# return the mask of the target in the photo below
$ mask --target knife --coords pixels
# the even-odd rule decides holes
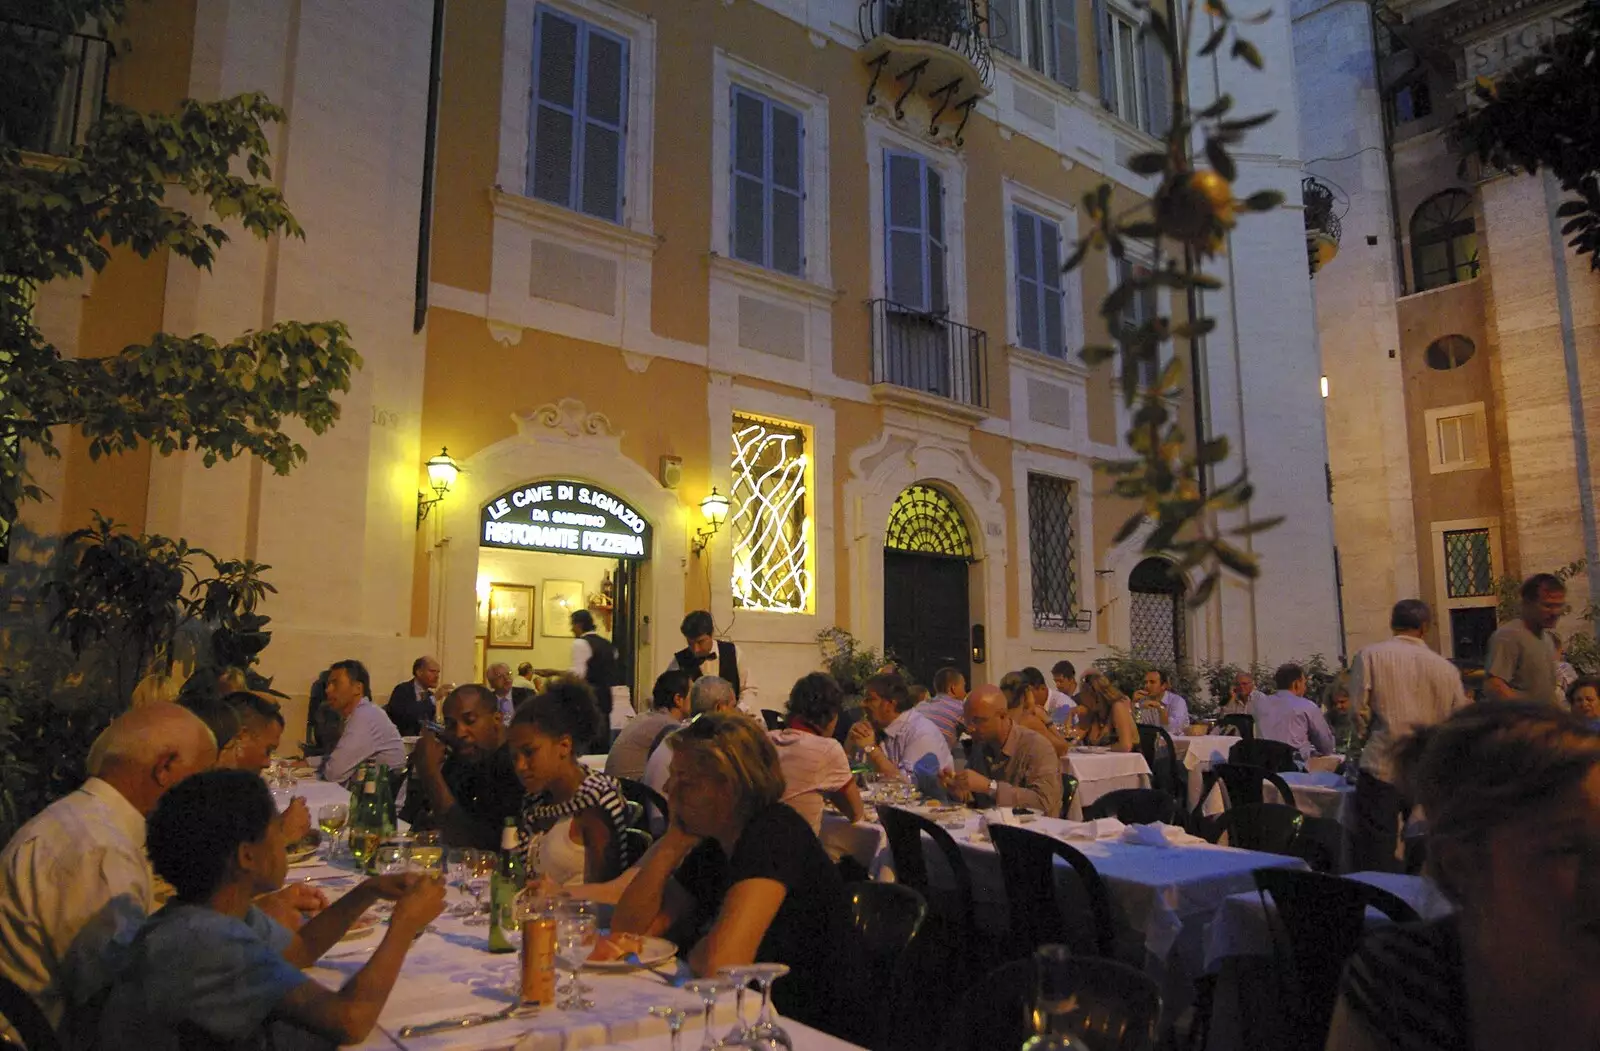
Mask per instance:
[[[514,1002],[495,1014],[478,1014],[443,1020],[431,1023],[404,1026],[397,1033],[401,1039],[450,1030],[463,1029],[496,1022],[510,1018],[523,1004],[519,1002]]]

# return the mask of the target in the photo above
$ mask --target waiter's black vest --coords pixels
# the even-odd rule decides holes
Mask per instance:
[[[720,666],[720,676],[731,684],[736,700],[741,696],[741,688],[736,647],[731,642],[719,641],[717,645],[717,654]],[[678,668],[690,675],[692,681],[702,675],[700,659],[687,647],[675,653],[675,661]],[[710,659],[711,655],[707,655],[706,660]]]
[[[585,669],[585,679],[595,692],[598,704],[602,712],[609,715],[612,709],[611,687],[622,685],[621,669],[616,650],[610,641],[593,632],[580,637],[590,645],[591,654]]]

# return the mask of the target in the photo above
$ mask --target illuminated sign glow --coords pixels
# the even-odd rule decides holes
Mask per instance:
[[[649,523],[626,502],[605,490],[571,481],[541,482],[508,492],[486,504],[481,517],[480,546],[570,553],[642,561],[650,556],[652,532]]]

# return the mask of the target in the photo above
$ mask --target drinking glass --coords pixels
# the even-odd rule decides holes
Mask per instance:
[[[478,852],[470,848],[454,848],[448,851],[447,862],[448,884],[455,887],[463,899],[449,909],[449,914],[458,917],[470,917],[478,911],[477,903],[467,900],[471,894],[469,883],[474,865],[473,855]]]
[[[748,1039],[750,1032],[746,1019],[744,1007],[748,983],[753,979],[754,973],[749,966],[729,966],[719,969],[718,975],[727,979],[732,984],[735,995],[735,1005],[736,1021],[733,1027],[723,1039],[724,1045],[744,1044]]]
[[[1034,952],[1035,974],[1034,1000],[1031,1014],[1034,1034],[1024,1046],[1025,1051],[1082,1051],[1086,1046],[1076,1037],[1074,1022],[1078,1009],[1078,987],[1071,970],[1072,958],[1070,951],[1062,945],[1044,945]]]
[[[594,1007],[593,1002],[583,998],[578,987],[578,972],[595,949],[598,939],[598,927],[593,915],[563,911],[557,915],[557,961],[568,969],[570,977],[569,994],[555,1005],[561,1010],[588,1010]]]
[[[649,1008],[649,1014],[664,1020],[667,1024],[671,1040],[671,1051],[681,1051],[681,1031],[689,1016],[687,1012],[675,1007],[667,1006],[658,1006]]]
[[[682,987],[687,991],[701,998],[704,1011],[703,1038],[700,1051],[716,1051],[720,1044],[711,1032],[716,1004],[721,995],[730,988],[730,983],[721,978],[707,978],[686,982]]]
[[[760,1044],[793,1051],[793,1042],[785,1030],[778,1025],[772,1013],[770,991],[774,982],[790,972],[789,965],[778,963],[756,963],[747,968],[751,978],[755,981],[762,996],[761,1012],[757,1022],[746,1030],[746,1040],[752,1044]]]
[[[331,861],[338,852],[340,837],[348,822],[349,808],[346,803],[335,803],[321,806],[317,812],[318,826],[328,844],[327,860]]]
[[[572,915],[591,918],[599,926],[599,908],[595,902],[581,899],[560,898],[554,900],[554,907],[558,914]],[[593,991],[579,976],[575,976],[576,982],[574,995],[586,996]]]
[[[364,869],[376,853],[382,834],[376,829],[355,827],[350,830],[348,839],[351,855],[360,867]]]
[[[413,833],[408,859],[411,870],[424,873],[433,878],[442,879],[444,875],[444,851],[438,830],[427,830]]]
[[[484,906],[483,897],[485,891],[489,889],[492,875],[497,865],[498,859],[494,851],[480,850],[470,852],[465,887],[474,897],[475,905],[464,925],[471,926],[485,926],[491,923],[487,915],[488,907]]]

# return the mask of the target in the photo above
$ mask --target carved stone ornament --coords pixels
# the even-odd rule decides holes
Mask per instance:
[[[568,397],[541,406],[525,414],[513,414],[520,434],[529,435],[544,430],[558,430],[573,438],[620,439],[623,432],[616,428],[604,413],[590,412],[581,400]]]

